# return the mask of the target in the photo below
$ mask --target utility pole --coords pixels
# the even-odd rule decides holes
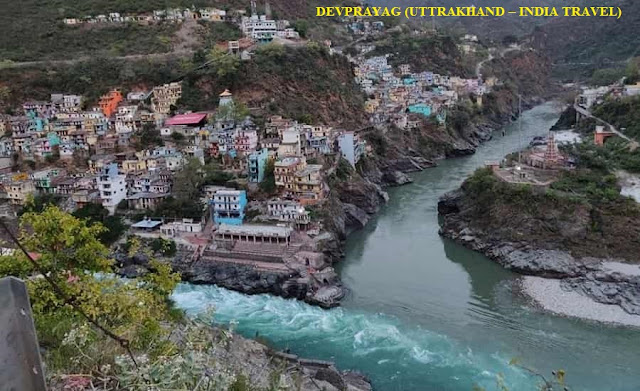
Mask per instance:
[[[522,97],[519,93],[518,95],[519,99],[519,104],[518,109],[519,115],[518,119],[519,123],[519,151],[518,162],[520,166],[521,164],[522,144]]]

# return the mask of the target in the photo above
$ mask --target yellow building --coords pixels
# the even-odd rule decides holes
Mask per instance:
[[[122,172],[126,174],[129,173],[133,172],[146,171],[147,169],[146,161],[144,160],[124,160],[122,163]]]
[[[299,170],[294,174],[295,180],[295,188],[294,195],[302,205],[309,205],[317,203],[324,198],[324,186],[322,178],[322,165],[308,165],[303,169]]]
[[[378,108],[380,104],[380,101],[377,99],[370,99],[365,102],[365,111],[368,113],[375,113],[375,112]]]
[[[306,159],[303,157],[286,157],[275,162],[274,169],[274,173],[276,185],[289,193],[294,194],[296,187],[295,173],[306,168]]]
[[[34,194],[36,190],[33,181],[29,180],[21,180],[17,181],[12,181],[6,188],[8,197],[12,205],[24,205],[27,199],[30,195]]]

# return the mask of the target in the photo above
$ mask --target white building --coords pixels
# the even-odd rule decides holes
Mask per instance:
[[[298,224],[308,224],[310,221],[310,217],[309,213],[299,202],[291,200],[276,199],[268,201],[268,214],[271,219]]]
[[[292,127],[287,129],[282,132],[282,139],[280,144],[278,148],[277,155],[279,158],[291,156],[300,156],[302,153],[302,137],[300,131],[296,127]]]
[[[148,95],[148,93],[144,91],[132,91],[134,92],[129,92],[127,95],[127,100],[132,102],[137,101],[142,101],[146,99]]]
[[[115,118],[115,127],[116,133],[131,133],[137,130],[136,116],[137,110],[137,106],[131,105],[126,106],[119,106]]]
[[[193,219],[182,219],[182,221],[177,221],[164,224],[160,227],[160,231],[163,236],[174,237],[182,233],[198,233],[202,232],[203,228],[201,222],[194,222]]]
[[[338,146],[343,157],[354,167],[360,159],[365,153],[365,141],[360,141],[357,135],[353,132],[344,132],[337,138]]]
[[[98,189],[100,193],[100,198],[104,207],[108,210],[110,214],[114,214],[118,204],[127,197],[126,180],[126,175],[119,173],[117,165],[114,163],[111,164],[103,168],[98,178]]]
[[[277,25],[275,20],[268,20],[265,15],[258,16],[255,14],[250,17],[242,17],[242,30],[244,35],[258,41],[271,41],[277,34]]]
[[[184,159],[182,154],[180,153],[174,153],[176,154],[168,155],[164,157],[166,165],[166,168],[172,171],[174,171],[178,170],[182,168],[184,164]]]

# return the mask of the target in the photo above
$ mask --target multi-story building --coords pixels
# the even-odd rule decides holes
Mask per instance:
[[[247,204],[247,198],[245,190],[235,190],[225,189],[216,191],[211,202],[211,210],[213,221],[218,225],[222,224],[235,225],[241,225],[245,216],[244,211]]]
[[[297,127],[292,127],[287,129],[282,132],[282,139],[277,152],[278,157],[281,158],[291,156],[298,156],[302,155],[303,136]]]
[[[244,35],[258,41],[266,42],[270,41],[277,36],[277,28],[276,21],[268,19],[265,15],[258,16],[255,14],[250,17],[242,17],[242,30]]]
[[[118,167],[116,163],[112,163],[107,166],[103,167],[98,177],[98,189],[100,193],[100,198],[103,206],[108,210],[110,214],[114,213],[119,203],[126,198],[127,194],[126,181],[126,175],[119,172]]]
[[[25,205],[27,198],[35,193],[36,189],[32,180],[26,179],[19,179],[15,180],[12,180],[9,184],[5,186],[10,203],[14,205]]]
[[[271,219],[292,223],[299,225],[307,225],[310,221],[310,216],[308,211],[298,202],[293,200],[274,199],[268,201],[267,205],[268,207],[268,214]]]
[[[182,87],[180,82],[174,82],[163,85],[154,87],[152,92],[151,105],[153,112],[161,114],[169,114],[171,110],[171,106],[176,104],[176,103],[180,98],[182,94]]]
[[[140,193],[136,193],[126,198],[129,208],[136,210],[154,210],[163,200],[169,196],[168,194],[145,192]]]
[[[360,140],[356,133],[352,132],[343,132],[337,139],[337,143],[340,151],[345,159],[354,167],[360,159],[365,153],[366,144],[364,140]]]
[[[207,20],[214,21],[223,21],[226,16],[226,11],[224,10],[219,9],[215,8],[203,8],[199,10],[200,18]]]
[[[248,178],[249,182],[259,183],[263,181],[266,167],[269,158],[268,149],[264,148],[259,151],[255,151],[248,155],[247,160],[247,166]]]
[[[130,133],[134,132],[138,129],[139,121],[136,114],[138,107],[134,105],[119,106],[115,118],[115,129],[116,133]]]
[[[83,97],[80,95],[58,94],[51,94],[51,102],[57,112],[68,113],[76,113],[82,110]]]
[[[38,193],[55,193],[55,187],[53,186],[53,182],[54,178],[62,177],[66,172],[63,170],[56,168],[47,169],[34,172],[29,175],[29,179],[33,182],[35,188]]]
[[[187,159],[194,159],[198,160],[203,166],[205,163],[205,157],[204,150],[198,146],[193,145],[189,145],[184,149],[184,153]]]
[[[115,113],[119,103],[123,100],[123,96],[119,90],[113,90],[100,97],[99,106],[103,114],[108,118],[112,116]]]
[[[280,187],[288,194],[292,194],[295,192],[296,184],[295,173],[303,170],[307,167],[305,157],[284,157],[275,162],[274,171],[276,186]]]
[[[237,131],[234,137],[234,147],[237,152],[245,155],[256,149],[258,142],[258,138],[256,129],[242,129]]]
[[[295,185],[294,196],[304,205],[310,205],[315,204],[324,199],[325,194],[324,187],[324,183],[322,179],[322,165],[308,165],[304,168],[295,172]]]

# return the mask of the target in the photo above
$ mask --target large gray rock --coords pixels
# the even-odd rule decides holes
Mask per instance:
[[[388,185],[393,186],[399,186],[413,182],[414,181],[401,171],[395,170],[391,171],[384,172],[383,179]]]
[[[346,218],[345,221],[346,226],[350,228],[361,229],[366,225],[369,220],[369,215],[362,209],[353,204],[347,203],[343,203],[343,211]]]

